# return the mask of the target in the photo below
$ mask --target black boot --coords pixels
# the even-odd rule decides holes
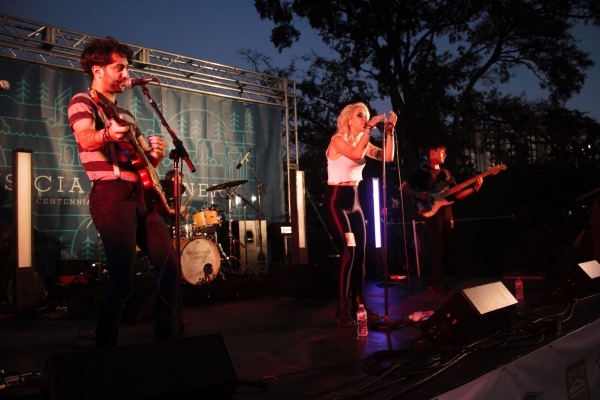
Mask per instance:
[[[349,308],[345,300],[340,300],[338,303],[338,307],[336,313],[336,323],[341,326],[348,327],[355,327],[356,323],[350,312]]]
[[[357,308],[359,304],[363,304],[364,307],[367,313],[367,319],[368,323],[369,323],[380,320],[380,315],[372,312],[367,306],[366,303],[364,296],[356,296],[356,300],[357,306],[356,306]]]

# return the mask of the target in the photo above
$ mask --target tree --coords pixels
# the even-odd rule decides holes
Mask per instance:
[[[298,85],[306,102],[303,106],[311,120],[302,127],[313,131],[320,125],[332,126],[332,115],[337,114],[341,102],[389,97],[393,109],[400,112],[397,128],[403,140],[403,154],[408,167],[416,167],[420,150],[427,142],[443,140],[450,149],[474,145],[462,133],[461,115],[478,85],[491,86],[509,81],[518,67],[526,67],[538,78],[541,87],[548,89],[552,103],[559,105],[579,91],[585,79],[585,71],[593,65],[589,56],[578,48],[571,30],[576,23],[590,21],[598,24],[598,3],[590,0],[442,0],[433,2],[422,0],[282,0],[255,0],[255,6],[261,17],[275,22],[271,40],[279,50],[292,46],[302,34],[294,25],[305,19],[335,55],[329,58],[313,53],[309,58],[312,64]]]

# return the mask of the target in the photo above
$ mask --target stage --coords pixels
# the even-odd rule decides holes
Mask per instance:
[[[496,371],[508,370],[511,363],[521,362],[521,376],[533,373],[527,367],[529,358],[560,342],[568,344],[571,337],[591,329],[597,332],[600,315],[600,300],[597,296],[577,303],[564,316],[552,319],[563,323],[530,323],[540,317],[558,314],[567,308],[567,303],[550,306],[544,300],[552,292],[555,282],[545,279],[524,281],[525,298],[510,309],[510,322],[503,338],[467,346],[433,342],[423,335],[420,323],[407,318],[416,311],[433,311],[461,296],[462,290],[498,282],[494,279],[449,279],[455,295],[440,296],[430,291],[426,281],[414,278],[409,282],[388,282],[389,317],[394,326],[370,330],[368,337],[357,337],[356,329],[338,327],[334,320],[336,300],[325,270],[321,276],[309,268],[304,277],[283,281],[276,265],[268,276],[233,279],[199,288],[184,288],[184,333],[180,343],[152,342],[153,321],[145,309],[149,305],[142,300],[131,312],[141,323],[125,322],[121,324],[119,346],[115,349],[93,349],[94,312],[84,305],[102,291],[93,287],[75,289],[61,300],[66,308],[44,309],[29,317],[3,316],[1,320],[0,365],[9,381],[20,373],[27,385],[21,393],[33,393],[38,382],[28,374],[40,371],[45,383],[40,396],[30,398],[51,398],[48,383],[52,375],[55,398],[65,398],[65,385],[70,386],[83,398],[217,398],[215,390],[224,398],[251,399],[374,399],[395,398],[426,399],[475,398],[464,393],[479,393],[468,386],[485,379]],[[598,341],[583,351],[591,356],[586,378],[588,398],[597,398],[600,369],[592,360],[598,356],[600,345]],[[383,280],[369,280],[366,286],[368,307],[383,315],[385,302]],[[544,357],[546,366],[554,366],[565,381],[565,367],[558,358]],[[531,398],[558,399],[568,398],[565,391],[545,392],[538,386],[540,396]],[[310,286],[310,276],[321,279],[319,291],[300,286]],[[13,383],[0,392],[7,398],[17,393]],[[502,282],[514,295],[514,280],[505,278]],[[138,385],[153,387],[153,397],[146,396]],[[294,276],[293,268],[304,268],[290,265],[284,271],[286,276]],[[188,393],[178,392],[195,383]],[[283,295],[286,290],[296,297]],[[537,391],[529,390],[520,397]],[[160,372],[166,364],[169,370]]]

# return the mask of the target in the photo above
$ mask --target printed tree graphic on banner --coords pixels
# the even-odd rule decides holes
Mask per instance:
[[[43,106],[49,103],[48,98],[49,93],[46,86],[44,82],[42,82],[39,86],[39,95],[38,100],[40,100],[40,104]]]
[[[196,117],[192,122],[192,126],[191,133],[190,137],[201,137],[201,125],[199,121],[198,121]]]
[[[31,86],[24,80],[26,79],[23,79],[17,83],[17,87],[16,91],[17,93],[16,97],[20,103],[25,103],[29,98],[28,93],[31,91],[26,87]]]
[[[248,133],[254,133],[253,121],[253,117],[251,113],[248,113],[245,117],[245,131]]]
[[[231,115],[230,124],[232,128],[232,131],[236,131],[239,126],[239,118],[236,112],[234,110]]]
[[[188,123],[183,114],[180,114],[180,117],[178,121],[178,130],[181,135],[185,137],[189,137],[188,134]]]
[[[89,235],[87,235],[85,240],[83,241],[82,242],[83,248],[82,246],[83,252],[83,259],[93,259],[94,257],[94,251],[96,250],[95,243],[90,240]]]
[[[218,141],[222,141],[223,139],[223,130],[222,125],[220,119],[214,126],[215,139]]]
[[[131,110],[130,110],[135,118],[138,119],[140,118],[142,106],[142,101],[136,96],[132,99],[131,104]]]

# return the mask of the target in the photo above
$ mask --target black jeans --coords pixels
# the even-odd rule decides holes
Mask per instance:
[[[341,258],[338,285],[339,301],[347,300],[349,287],[354,296],[363,296],[365,268],[366,230],[364,215],[360,205],[358,187],[350,186],[336,186],[328,185],[325,196],[324,207],[324,216],[335,246],[340,254]],[[356,244],[354,247],[347,246],[346,236],[347,232],[353,232]]]
[[[155,340],[169,339],[175,336],[176,332],[176,254],[164,220],[154,209],[152,200],[145,196],[140,182],[112,181],[101,181],[94,183],[89,196],[89,205],[91,216],[103,242],[109,275],[109,281],[99,307],[99,319],[96,332],[97,347],[116,346],[118,337],[118,325],[127,300],[133,295],[135,280],[135,269],[137,258],[136,244],[148,257],[157,276],[156,301]]]
[[[431,241],[431,263],[430,286],[443,285],[443,281],[444,267],[448,260],[449,248],[450,250],[452,235],[452,220],[445,218],[437,214],[429,218],[425,219],[425,226]]]

